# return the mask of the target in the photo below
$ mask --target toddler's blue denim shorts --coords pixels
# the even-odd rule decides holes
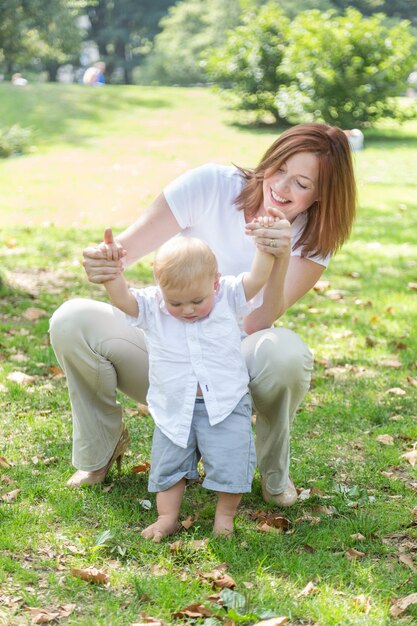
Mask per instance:
[[[256,461],[251,419],[252,409],[250,394],[248,392],[239,402],[231,414],[221,422],[213,426],[210,425],[204,401],[196,400],[188,445],[185,449],[176,445],[155,426],[151,457],[151,466],[148,485],[149,492],[165,491],[185,477],[188,481],[198,480],[199,476],[197,468],[198,461],[202,458],[205,472],[203,487],[212,490],[228,493],[239,493],[250,492]]]

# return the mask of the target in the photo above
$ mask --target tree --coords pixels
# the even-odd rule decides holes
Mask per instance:
[[[281,119],[275,100],[276,93],[281,83],[286,82],[288,78],[280,71],[288,35],[289,21],[280,8],[273,2],[269,2],[258,9],[256,13],[251,11],[245,14],[242,24],[229,34],[226,44],[219,49],[213,51],[208,57],[207,66],[210,77],[216,82],[226,86],[230,102],[234,108],[255,112],[258,117],[262,117],[266,113],[271,114],[277,122]]]
[[[332,0],[333,5],[343,11],[350,7],[356,8],[358,10],[363,14],[368,16],[377,13],[383,13],[388,16],[403,19],[408,19],[417,24],[417,0],[336,0]]]
[[[341,17],[332,11],[324,15],[315,10],[302,13],[291,23],[282,69],[287,76],[288,86],[279,89],[276,98],[276,103],[279,113],[291,122],[311,120],[321,120],[347,128],[373,123],[384,116],[399,117],[399,112],[393,98],[403,93],[406,79],[413,62],[412,50],[417,46],[408,22],[403,21],[388,27],[383,14],[376,14],[366,19],[356,9],[349,9]]]
[[[169,7],[176,0],[89,0],[85,7],[85,12],[89,18],[91,26],[88,37],[97,44],[101,59],[105,61],[107,66],[106,73],[109,77],[116,68],[120,69],[123,75],[123,83],[132,84],[132,69],[143,61],[145,54],[149,51],[150,41],[159,31],[158,23]]]
[[[291,19],[295,17],[301,12],[306,10],[317,9],[321,11],[325,11],[334,8],[334,3],[330,0],[277,0],[276,3],[279,7],[285,14],[285,15]]]
[[[157,82],[161,84],[176,84],[187,85],[207,82],[207,77],[203,55],[209,49],[223,44],[226,39],[226,31],[237,26],[240,18],[241,8],[239,0],[230,0],[226,3],[222,0],[185,0],[170,8],[168,15],[161,20],[160,25],[162,31],[156,36],[153,49],[146,61],[143,76],[147,82]]]
[[[316,10],[301,12],[290,24],[273,2],[263,6],[254,14],[248,14],[243,25],[230,34],[226,45],[211,55],[209,65],[213,78],[228,88],[227,92],[232,94],[236,108],[255,111],[260,118],[268,111],[277,121],[284,120],[294,123],[317,120],[331,123],[347,128],[373,123],[385,115],[399,118],[400,114],[393,97],[403,94],[406,78],[412,65],[416,42],[408,22],[402,21],[390,27],[380,13],[365,19],[357,10],[348,9],[344,15],[339,15],[333,10],[323,14]]]
[[[35,66],[39,69],[49,68],[53,80],[59,65],[70,61],[78,56],[81,42],[81,33],[76,22],[80,0],[9,0],[0,4],[0,59],[5,67],[6,75],[10,76],[14,68]]]

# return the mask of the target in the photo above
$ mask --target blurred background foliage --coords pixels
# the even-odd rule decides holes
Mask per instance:
[[[193,86],[215,85],[223,90],[228,101],[235,109],[252,113],[252,120],[283,124],[320,120],[349,128],[369,125],[386,116],[401,120],[415,115],[415,109],[398,105],[397,97],[405,95],[408,75],[417,61],[417,0],[252,0],[4,0],[0,4],[0,72],[7,81],[14,72],[22,72],[30,81],[45,80],[52,82],[63,79],[65,69],[66,82],[79,82],[86,66],[98,58],[106,62],[106,83]]]

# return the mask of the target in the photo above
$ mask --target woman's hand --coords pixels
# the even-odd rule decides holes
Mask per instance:
[[[255,242],[259,249],[265,252],[272,254],[277,258],[288,257],[291,250],[291,225],[282,212],[275,208],[269,207],[267,216],[259,216],[252,221],[246,224],[245,229],[246,234],[255,238]]]
[[[114,279],[124,271],[123,258],[127,255],[121,244],[115,241],[111,229],[107,228],[104,233],[104,240],[101,244],[94,246],[90,246],[83,250],[83,263],[89,282],[100,284],[107,282]]]

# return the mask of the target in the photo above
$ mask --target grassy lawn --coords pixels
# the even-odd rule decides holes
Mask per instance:
[[[65,382],[48,341],[48,318],[64,299],[78,295],[106,299],[102,289],[86,283],[79,261],[82,247],[101,238],[103,226],[125,227],[166,182],[189,167],[210,161],[253,166],[276,135],[272,130],[236,126],[216,95],[202,89],[111,87],[90,90],[77,86],[32,85],[20,90],[0,84],[0,113],[3,126],[15,123],[34,128],[35,148],[29,155],[0,161],[0,250],[3,281],[0,292],[0,625],[12,626],[54,620],[50,623],[114,626],[138,623],[191,624],[254,624],[269,617],[287,616],[289,626],[417,624],[417,604],[395,603],[417,591],[417,476],[414,449],[417,443],[417,187],[415,168],[417,153],[417,121],[398,127],[389,122],[366,134],[365,149],[355,155],[361,205],[352,238],[332,262],[321,283],[278,322],[296,330],[315,352],[316,365],[312,387],[293,424],[291,473],[300,492],[299,502],[288,510],[277,511],[262,502],[259,476],[255,477],[253,492],[243,499],[232,540],[210,536],[215,498],[195,485],[186,492],[181,519],[198,513],[198,519],[187,529],[156,546],[140,538],[140,530],[155,517],[155,500],[146,493],[147,476],[130,470],[149,458],[153,422],[131,400],[120,396],[133,443],[120,477],[113,470],[103,486],[69,492],[64,483],[71,474],[71,419]],[[261,532],[261,512],[283,516],[284,531]],[[129,278],[136,284],[151,281],[150,259],[129,270]],[[102,581],[91,585],[73,571],[93,567]],[[193,614],[174,615],[189,605],[194,605]],[[29,609],[45,609],[43,616]]]

